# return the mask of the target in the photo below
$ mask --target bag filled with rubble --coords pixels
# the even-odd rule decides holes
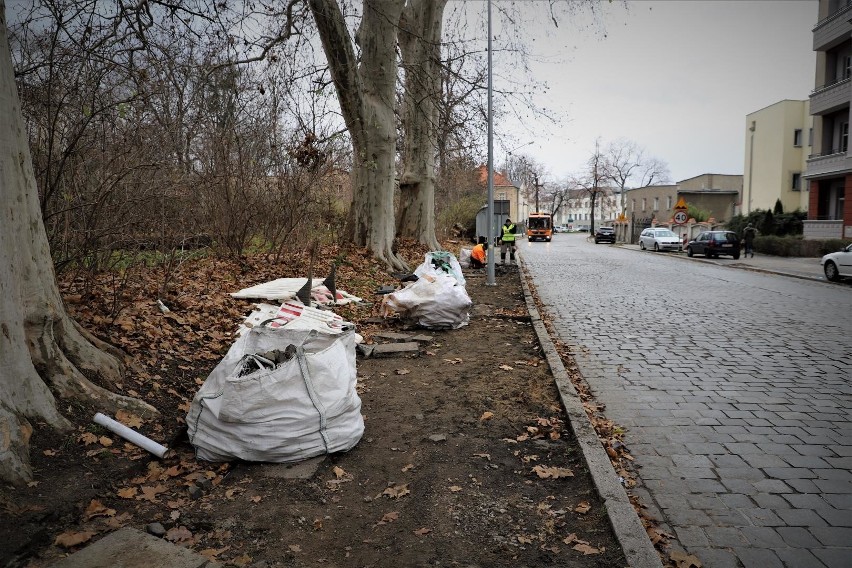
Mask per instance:
[[[355,332],[351,330],[336,334],[301,329],[275,328],[258,326],[241,335],[203,384],[191,403],[187,418],[189,438],[199,459],[216,462],[238,459],[256,462],[290,463],[329,453],[349,450],[359,442],[364,430],[360,399],[356,392]]]
[[[402,289],[384,296],[382,303],[382,313],[386,316],[397,312],[402,318],[415,320],[418,325],[430,329],[456,329],[469,323],[469,310],[473,302],[466,291],[464,278],[457,260],[451,253],[440,251],[426,254],[426,261],[417,268],[414,273],[418,278],[415,282],[409,283]]]

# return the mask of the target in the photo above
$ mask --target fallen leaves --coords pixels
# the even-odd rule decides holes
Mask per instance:
[[[409,488],[409,484],[405,484],[397,485],[393,485],[385,489],[381,494],[393,499],[397,499],[409,495],[411,492]]]
[[[167,541],[178,543],[191,541],[193,538],[192,532],[184,526],[180,526],[169,529],[164,537]]]
[[[431,529],[425,527],[418,529],[412,531],[414,535],[420,536],[424,536],[432,532],[432,529]]]
[[[591,506],[588,502],[584,501],[582,501],[574,508],[574,512],[581,514],[585,514],[589,512],[591,510]]]
[[[562,540],[567,545],[575,544],[571,549],[581,552],[585,555],[592,555],[599,554],[605,551],[604,547],[597,548],[593,546],[587,541],[578,538],[575,533],[572,533]]]
[[[127,487],[121,489],[117,491],[117,496],[121,498],[128,499],[132,499],[136,497],[138,491],[136,487]]]
[[[53,544],[65,548],[72,548],[87,542],[98,533],[89,530],[83,531],[78,531],[70,530],[62,533],[56,537]]]
[[[397,511],[393,511],[384,514],[380,520],[373,526],[383,525],[388,524],[395,521],[399,519],[400,513]]]
[[[702,568],[702,564],[696,556],[687,554],[678,550],[674,550],[669,555],[670,559],[675,563],[677,568]]]
[[[326,487],[332,491],[336,491],[340,489],[341,484],[351,482],[354,478],[352,475],[348,473],[342,468],[338,466],[332,467],[332,472],[336,478],[326,481]]]
[[[141,486],[141,495],[135,498],[145,500],[155,503],[159,503],[157,496],[167,491],[167,488],[163,485],[160,484],[156,486]]]
[[[108,508],[99,501],[92,499],[84,512],[83,517],[84,521],[87,521],[97,517],[113,517],[116,513],[115,509]]]
[[[486,411],[480,416],[479,420],[480,422],[484,422],[489,420],[494,417],[494,413],[490,411]]]
[[[573,471],[567,468],[538,465],[532,468],[532,470],[540,479],[556,479],[566,477],[574,477]]]

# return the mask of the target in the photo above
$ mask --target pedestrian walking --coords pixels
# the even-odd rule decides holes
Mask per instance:
[[[745,255],[747,258],[750,254],[753,259],[754,255],[753,250],[754,241],[757,232],[755,228],[749,223],[745,228],[743,232],[743,241],[745,249]]]
[[[501,264],[506,264],[506,253],[508,249],[510,257],[510,263],[515,262],[515,249],[516,227],[508,217],[502,227],[501,248]]]

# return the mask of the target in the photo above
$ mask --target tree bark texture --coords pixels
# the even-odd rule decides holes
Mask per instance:
[[[110,383],[122,377],[124,366],[121,360],[94,346],[68,316],[59,293],[41,212],[28,142],[15,83],[8,41],[4,0],[0,0],[0,479],[13,483],[21,483],[31,479],[32,473],[29,465],[28,444],[32,432],[31,419],[59,429],[69,428],[70,424],[57,410],[54,395],[94,400],[107,412],[122,407],[155,411],[151,407],[137,400],[113,394],[86,379],[82,372],[96,373]]]
[[[402,110],[404,130],[403,158],[404,167],[400,182],[400,206],[397,222],[397,235],[414,239],[436,250],[440,248],[435,235],[435,190],[437,138],[439,113],[438,106],[441,95],[441,46],[443,13],[447,0],[410,0],[404,9],[400,23],[399,41],[405,75],[405,90]]]
[[[407,268],[392,250],[395,233],[394,219],[395,159],[396,126],[394,113],[397,70],[396,56],[397,26],[405,0],[365,0],[357,40],[361,49],[360,60],[356,57],[352,40],[336,0],[309,0],[329,66],[343,116],[353,143],[353,198],[345,233],[354,244],[368,247],[377,259],[394,269],[403,270]]]

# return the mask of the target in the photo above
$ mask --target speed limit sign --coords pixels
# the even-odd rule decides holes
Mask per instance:
[[[675,212],[674,217],[674,223],[679,225],[687,223],[688,217],[687,212],[682,210]]]

